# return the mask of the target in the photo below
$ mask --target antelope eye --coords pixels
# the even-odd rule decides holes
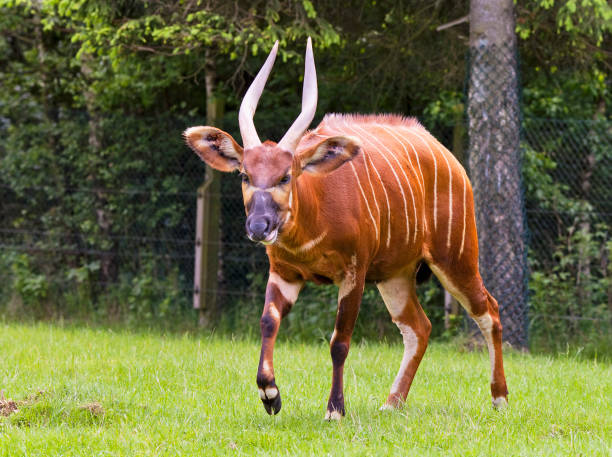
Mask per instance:
[[[240,173],[240,176],[243,183],[248,184],[249,182],[249,178],[247,174],[245,173]]]
[[[291,176],[288,174],[284,176],[279,182],[280,185],[284,185],[290,182]]]

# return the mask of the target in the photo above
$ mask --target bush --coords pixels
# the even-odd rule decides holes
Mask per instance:
[[[587,223],[579,223],[570,227],[564,236],[559,238],[557,246],[552,255],[554,262],[550,268],[543,268],[535,256],[530,256],[532,272],[530,284],[531,296],[531,340],[534,347],[556,350],[564,350],[569,345],[579,345],[590,355],[607,353],[612,345],[612,316],[610,299],[612,295],[611,267],[609,262],[612,252],[612,243],[609,239],[609,228],[604,224],[597,224],[592,231]]]

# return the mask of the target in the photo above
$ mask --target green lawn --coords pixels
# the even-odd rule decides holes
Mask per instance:
[[[275,360],[277,380],[284,401],[280,415],[270,418],[261,406],[255,382],[259,343],[212,336],[185,336],[136,333],[42,325],[0,324],[0,388],[19,405],[19,411],[0,419],[0,456],[218,455],[493,455],[508,456],[559,455],[608,456],[612,454],[612,366],[567,355],[551,357],[506,353],[506,369],[510,394],[510,407],[502,412],[491,409],[488,385],[488,359],[484,352],[459,352],[450,344],[431,344],[424,359],[405,408],[395,412],[379,412],[400,362],[402,349],[399,345],[372,344],[352,346],[345,372],[346,417],[340,423],[323,421],[330,381],[331,365],[327,346],[321,342],[310,344],[278,342]]]

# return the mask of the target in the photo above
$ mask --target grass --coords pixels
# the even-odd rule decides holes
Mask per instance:
[[[392,412],[378,412],[397,371],[402,351],[400,345],[363,344],[352,347],[345,372],[346,417],[339,423],[323,421],[330,382],[331,366],[327,345],[278,342],[275,357],[276,374],[284,405],[278,416],[268,417],[260,403],[254,380],[259,350],[258,342],[207,335],[165,335],[47,325],[0,324],[0,388],[16,403],[18,411],[0,419],[0,455],[5,456],[269,455],[427,455],[473,456],[563,455],[608,456],[612,451],[612,372],[611,365],[566,354],[553,357],[506,353],[506,368],[510,393],[510,407],[502,412],[491,409],[488,385],[488,359],[484,352],[460,352],[450,344],[431,344],[422,364],[404,410]]]

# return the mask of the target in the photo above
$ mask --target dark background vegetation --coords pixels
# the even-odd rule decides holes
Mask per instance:
[[[469,1],[277,1],[0,0],[0,314],[11,319],[56,319],[175,328],[192,328],[198,319],[191,307],[196,190],[204,178],[204,165],[182,144],[181,131],[191,125],[205,124],[207,101],[216,100],[223,109],[220,126],[238,138],[237,111],[243,94],[276,38],[281,41],[280,54],[255,118],[260,137],[278,140],[298,113],[301,96],[302,57],[307,36],[313,36],[319,81],[319,104],[314,126],[326,112],[396,112],[416,116],[463,160],[465,97],[469,26],[467,21],[440,31],[435,28],[468,14]],[[530,242],[530,341],[533,349],[561,349],[576,343],[592,354],[610,354],[612,311],[611,251],[612,200],[610,54],[611,9],[604,0],[528,0],[516,4],[523,117],[523,169]],[[212,325],[227,332],[257,334],[268,263],[261,248],[245,242],[242,205],[237,178],[229,175],[222,181],[219,298]],[[306,288],[281,332],[296,338],[330,337],[335,311],[335,288]],[[367,289],[356,335],[379,339],[395,331],[374,289]],[[452,337],[463,325],[460,318],[445,327],[441,291],[435,281],[423,286],[420,296],[438,337]]]

